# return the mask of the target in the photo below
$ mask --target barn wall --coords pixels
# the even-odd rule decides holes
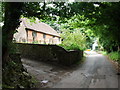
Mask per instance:
[[[45,34],[45,38],[43,38],[44,33],[39,32],[35,32],[37,33],[36,39],[35,37],[35,42],[38,42],[40,44],[60,44],[61,43],[59,39],[59,37],[54,36],[47,34]],[[28,43],[32,43],[33,41],[32,31],[33,32],[32,30],[28,30]]]
[[[17,30],[17,31],[14,35],[14,39],[18,42],[26,42],[27,40],[27,35],[24,24],[23,23],[22,21],[20,24],[20,26]]]

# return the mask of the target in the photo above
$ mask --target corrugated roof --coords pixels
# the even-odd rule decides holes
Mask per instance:
[[[32,29],[32,30],[44,33],[56,36],[60,37],[59,33],[56,33],[58,32],[53,29],[53,28],[46,24],[42,22],[39,22],[39,20],[34,21],[36,22],[31,22],[26,18],[22,18],[21,20],[24,24],[27,29]]]

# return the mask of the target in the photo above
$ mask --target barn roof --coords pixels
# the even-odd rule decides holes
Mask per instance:
[[[48,25],[44,23],[39,21],[39,20],[34,21],[36,22],[31,22],[26,18],[22,18],[21,20],[26,28],[29,29],[39,32],[45,33],[46,34],[50,34],[51,35],[60,37],[59,33],[56,32],[58,31],[56,31],[51,27]]]

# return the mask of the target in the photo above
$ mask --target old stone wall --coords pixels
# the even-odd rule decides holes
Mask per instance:
[[[24,58],[32,59],[33,60],[48,61],[59,63],[65,65],[69,65],[73,64],[78,61],[82,59],[83,53],[83,51],[77,51],[71,50],[73,51],[68,51],[61,47],[56,45],[48,45],[34,44],[18,43],[16,44],[18,48],[20,53],[21,53],[21,57]]]

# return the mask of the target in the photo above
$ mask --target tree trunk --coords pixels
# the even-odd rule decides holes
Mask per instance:
[[[11,50],[11,45],[13,37],[13,35],[17,28],[20,24],[20,20],[19,19],[22,13],[22,11],[23,3],[13,2],[8,2],[4,3],[5,5],[5,12],[4,21],[4,25],[2,29],[2,35],[3,33],[2,38],[3,43],[1,44],[3,44],[2,47],[2,56],[3,64],[1,65],[5,66],[3,65],[7,62],[6,61],[10,60],[9,56],[10,48]]]

